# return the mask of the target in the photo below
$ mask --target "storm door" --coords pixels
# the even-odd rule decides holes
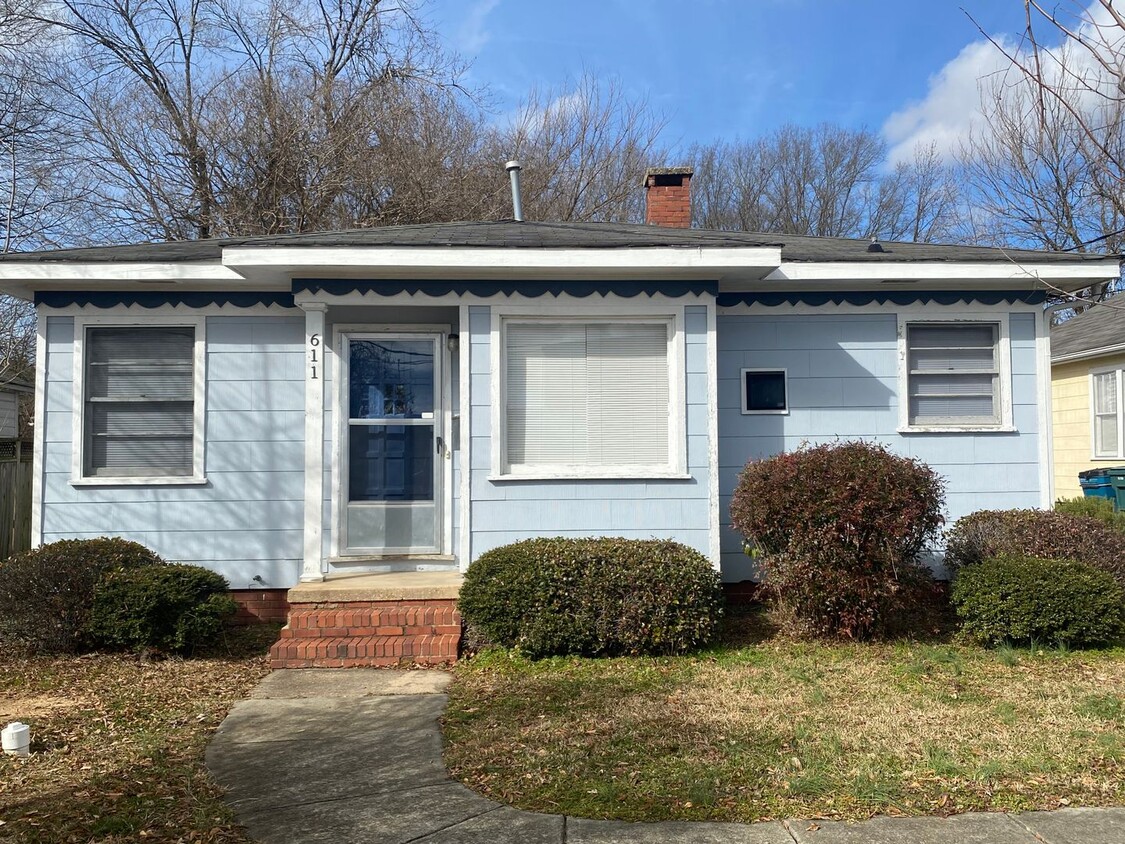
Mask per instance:
[[[344,518],[342,550],[344,554],[436,554],[440,548],[439,515],[441,454],[444,448],[441,427],[441,335],[422,334],[351,334],[344,340],[347,368],[345,407],[347,418],[342,445]]]

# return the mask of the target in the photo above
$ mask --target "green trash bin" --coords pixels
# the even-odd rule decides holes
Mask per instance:
[[[1106,470],[1109,480],[1114,492],[1115,511],[1125,511],[1125,466],[1121,467],[1113,467]]]

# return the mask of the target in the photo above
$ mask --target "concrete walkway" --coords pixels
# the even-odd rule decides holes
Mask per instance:
[[[633,824],[538,814],[506,807],[474,793],[448,777],[444,767],[438,719],[447,701],[443,691],[451,678],[441,671],[352,670],[279,671],[268,676],[248,700],[238,703],[221,726],[207,752],[206,764],[249,833],[262,844],[305,844],[310,841],[355,844],[647,844],[666,842],[703,844],[1125,844],[1125,809],[1071,809],[1015,815],[976,813],[947,818],[880,818],[859,824],[798,820],[758,824],[680,823]]]

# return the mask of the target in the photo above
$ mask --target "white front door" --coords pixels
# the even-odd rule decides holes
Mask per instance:
[[[438,334],[404,333],[350,334],[343,337],[342,416],[347,416],[341,432],[342,496],[341,555],[437,554],[441,546],[441,494],[443,441],[441,395],[442,335]]]

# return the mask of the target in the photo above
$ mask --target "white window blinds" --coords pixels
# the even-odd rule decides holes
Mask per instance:
[[[1120,457],[1120,416],[1119,371],[1093,374],[1094,432],[1094,457]]]
[[[187,327],[164,327],[158,328],[118,327],[87,329],[85,355],[85,428],[84,475],[89,476],[134,477],[189,476],[193,474],[194,391],[193,385],[194,329]]]
[[[997,347],[998,326],[989,322],[959,325],[909,325],[907,332],[909,422],[913,425],[965,425],[996,424],[1000,423],[999,382],[999,367]]]
[[[506,450],[508,467],[655,466],[666,468],[669,462],[669,327],[667,323],[531,323],[511,322],[506,324],[505,370]]]

